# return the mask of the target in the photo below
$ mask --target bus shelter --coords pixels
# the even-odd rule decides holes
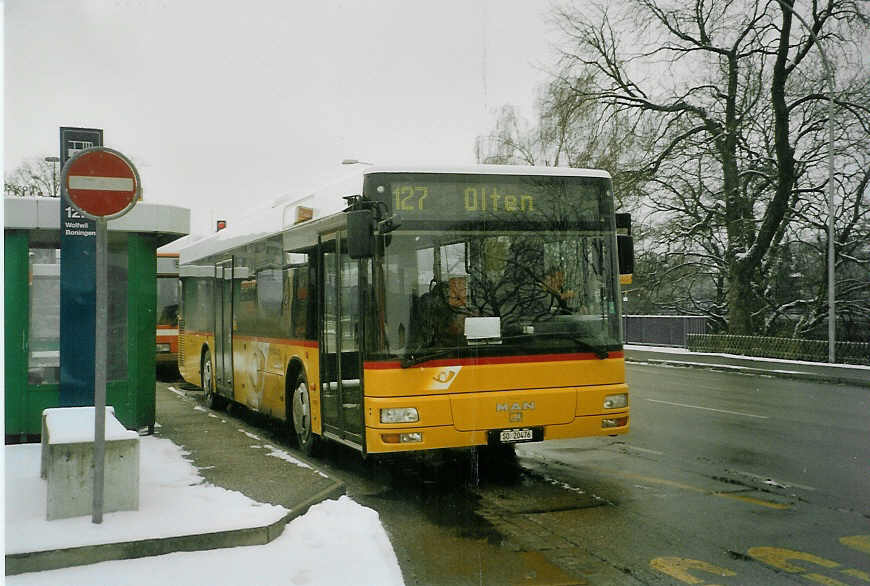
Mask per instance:
[[[41,432],[41,414],[44,409],[60,406],[60,205],[56,198],[25,198],[5,197],[4,202],[5,417],[6,443],[35,440]],[[117,418],[129,429],[154,428],[155,411],[156,249],[189,233],[190,215],[189,209],[168,205],[139,202],[130,213],[108,223],[108,323],[107,404],[114,406]]]

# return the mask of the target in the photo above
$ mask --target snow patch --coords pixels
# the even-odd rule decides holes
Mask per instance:
[[[337,500],[330,500],[311,507],[307,514],[292,521],[278,538],[267,545],[194,552],[182,552],[140,559],[115,561],[64,569],[5,577],[9,586],[90,586],[94,584],[112,584],[122,586],[143,586],[157,584],[208,584],[212,586],[225,586],[242,584],[344,586],[363,583],[390,586],[404,585],[397,559],[376,511],[362,506],[343,495]]]
[[[207,484],[190,462],[184,458],[185,452],[170,440],[153,437],[140,437],[140,509],[136,511],[106,513],[102,525],[93,524],[90,515],[51,521],[46,521],[46,504],[47,482],[40,477],[41,446],[37,444],[6,446],[5,513],[7,554],[220,531],[267,525],[279,520],[289,512],[285,507],[258,503],[240,493]]]
[[[47,427],[50,432],[49,440],[51,444],[62,444],[94,442],[95,432],[95,407],[65,407],[45,409],[43,413]],[[114,408],[108,405],[105,409],[105,440],[121,440],[138,438],[138,432],[128,430],[120,423],[114,415]]]
[[[294,457],[287,452],[281,449],[268,444],[264,445],[264,448],[270,450],[268,455],[277,458],[304,468],[313,469],[310,465]],[[321,473],[322,477],[327,475]]]
[[[246,436],[251,439],[258,441],[262,440],[261,439],[260,437],[252,433],[248,432],[243,429],[239,428],[238,431]]]

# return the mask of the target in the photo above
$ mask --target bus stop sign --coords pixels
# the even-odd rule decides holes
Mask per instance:
[[[96,219],[109,219],[122,216],[134,206],[141,192],[141,186],[138,173],[132,163],[121,153],[105,147],[97,147],[81,151],[68,161],[62,172],[62,187],[73,205],[87,216]]]

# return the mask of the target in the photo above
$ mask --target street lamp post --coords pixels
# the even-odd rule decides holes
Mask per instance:
[[[59,188],[59,181],[58,174],[59,166],[52,165],[52,196],[60,197]],[[55,163],[60,163],[60,157],[54,156],[48,156],[44,157],[44,162]]]
[[[834,153],[833,149],[834,137],[834,74],[829,60],[816,34],[802,16],[783,0],[777,0],[778,4],[784,9],[788,10],[804,27],[817,46],[822,59],[829,89],[828,94],[829,107],[828,122],[828,153],[827,157],[828,169],[827,201],[828,209],[828,239],[827,262],[828,297],[828,336],[829,342],[828,357],[829,363],[834,363],[836,356],[835,348],[836,334],[835,272],[834,217],[835,213],[834,204]]]

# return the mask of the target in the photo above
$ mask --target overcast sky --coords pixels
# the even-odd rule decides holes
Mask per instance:
[[[546,21],[548,2],[532,0],[255,0],[240,2],[216,0],[5,0],[5,165],[7,173],[27,157],[57,155],[59,126],[104,128],[105,144],[131,157],[142,176],[145,201],[177,204],[192,209],[192,232],[210,232],[214,217],[234,218],[250,206],[289,193],[303,193],[349,170],[338,165],[343,158],[355,158],[376,163],[407,162],[472,163],[474,137],[491,129],[496,108],[510,102],[529,114],[536,87],[547,78],[543,70],[552,64],[555,32]]]

